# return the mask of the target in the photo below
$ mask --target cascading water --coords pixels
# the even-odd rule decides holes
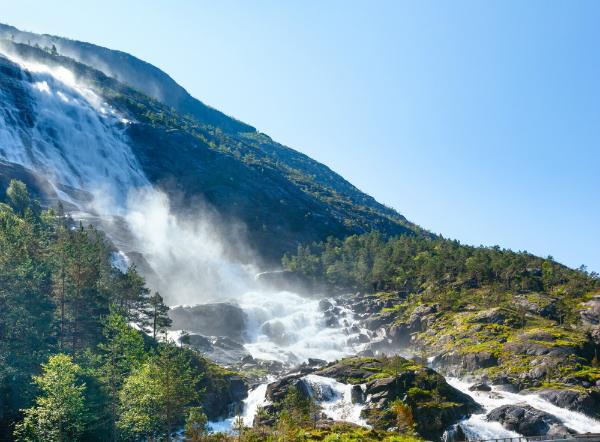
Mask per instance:
[[[243,420],[245,426],[252,426],[254,419],[259,407],[263,406],[267,404],[265,397],[268,383],[265,383],[258,386],[249,392],[248,397],[243,401],[240,415]],[[230,417],[230,418],[214,421],[209,423],[209,427],[212,432],[231,432],[236,417]]]
[[[504,429],[500,423],[487,421],[486,414],[498,407],[509,404],[526,403],[535,408],[556,416],[563,424],[579,433],[591,432],[600,433],[600,421],[596,420],[581,413],[564,409],[556,406],[535,394],[521,394],[500,390],[493,386],[491,392],[477,391],[469,391],[470,384],[458,378],[448,377],[447,382],[454,387],[473,397],[476,401],[484,407],[486,413],[473,415],[460,423],[466,435],[471,439],[486,439],[512,437],[520,437],[518,433]]]
[[[31,63],[25,64],[21,62],[12,83],[2,84],[0,114],[0,159],[26,167],[49,179],[54,185],[65,185],[93,193],[96,197],[95,205],[107,197],[114,210],[125,205],[128,190],[149,184],[127,142],[124,133],[127,122],[90,90],[77,84],[72,74],[64,68],[52,69]]]
[[[82,210],[72,215],[90,222],[105,223],[109,236],[118,239],[114,242],[141,251],[153,270],[152,280],[170,303],[195,303],[227,299],[237,303],[248,317],[247,349],[254,357],[296,364],[311,358],[330,360],[354,353],[362,348],[357,336],[362,332],[350,311],[339,306],[336,311],[337,320],[327,322],[317,300],[305,298],[293,293],[258,290],[254,282],[255,267],[241,265],[226,258],[226,242],[219,238],[209,222],[204,220],[185,221],[171,213],[167,196],[151,187],[131,149],[126,133],[129,122],[104,103],[100,96],[82,84],[66,69],[49,67],[12,58],[7,65],[12,63],[13,75],[10,82],[0,89],[0,159],[21,165],[48,179],[62,199],[73,203]],[[257,407],[264,399],[266,384],[252,391],[244,404],[244,420],[250,425]],[[92,200],[74,200],[60,189],[81,189],[92,195]],[[117,252],[112,255],[113,265],[123,271],[130,262],[125,253]],[[120,222],[130,231],[125,240],[110,234],[112,226]],[[347,391],[337,389],[342,402],[347,397]],[[178,333],[174,331],[169,335],[176,338]]]
[[[352,313],[348,309],[339,307],[338,319],[327,324],[318,300],[310,299],[288,292],[269,293],[261,292],[248,292],[239,301],[239,305],[249,317],[249,342],[245,346],[253,357],[290,363],[304,362],[310,358],[316,358],[329,361],[353,354],[363,349],[364,345],[359,343],[357,338],[361,331]]]
[[[313,397],[322,408],[324,414],[328,417],[337,421],[346,421],[363,426],[367,426],[366,421],[360,417],[363,406],[352,402],[352,391],[353,385],[340,383],[334,379],[311,374],[304,377],[310,387],[311,393]]]

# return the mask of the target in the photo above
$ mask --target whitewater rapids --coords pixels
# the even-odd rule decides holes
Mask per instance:
[[[446,377],[447,381],[450,385],[471,396],[484,408],[485,414],[475,414],[459,423],[468,439],[488,439],[518,437],[522,437],[522,435],[506,429],[498,422],[491,422],[486,419],[486,414],[499,406],[512,404],[523,403],[556,416],[563,424],[579,433],[600,433],[600,421],[596,420],[581,413],[558,407],[536,394],[522,394],[505,391],[493,386],[491,392],[477,391],[470,391],[469,388],[471,384],[455,377]]]

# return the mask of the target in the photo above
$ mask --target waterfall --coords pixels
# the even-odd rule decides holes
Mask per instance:
[[[259,385],[249,392],[248,396],[242,403],[242,409],[240,415],[243,419],[244,425],[249,427],[253,425],[254,418],[258,410],[258,408],[267,404],[266,398],[265,397],[268,383],[264,383]],[[233,425],[236,417],[228,417],[230,418],[209,422],[208,426],[211,432],[222,432],[227,433],[232,431]]]
[[[0,94],[0,159],[21,165],[47,178],[60,190],[61,185],[88,191],[96,196],[95,203],[109,204],[114,207],[123,207],[130,189],[145,186],[149,184],[126,139],[125,132],[128,122],[90,89],[78,84],[71,73],[63,68],[49,68],[42,65],[19,62],[20,74],[10,84],[5,77]]]
[[[360,417],[363,407],[362,405],[352,403],[352,392],[353,385],[340,383],[334,379],[311,374],[304,377],[310,387],[312,396],[322,408],[324,414],[335,421],[344,421],[363,426],[368,426],[365,420]]]

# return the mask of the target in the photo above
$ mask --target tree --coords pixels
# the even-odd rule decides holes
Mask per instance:
[[[16,439],[20,441],[51,442],[59,442],[76,441],[84,430],[86,410],[84,400],[85,385],[77,379],[81,372],[81,368],[73,362],[71,356],[63,354],[58,354],[50,357],[47,363],[42,366],[43,370],[42,376],[34,377],[34,382],[41,390],[42,394],[36,398],[34,406],[23,411],[24,415],[23,421],[17,425],[15,432]]]
[[[18,215],[23,216],[26,210],[30,205],[30,198],[29,193],[25,184],[18,180],[12,179],[7,189],[6,194],[9,204]]]
[[[173,429],[175,425],[184,413],[186,407],[199,398],[195,387],[198,381],[192,372],[187,354],[173,345],[164,344],[159,348],[159,353],[148,361],[138,370],[132,373],[125,381],[120,394],[121,414],[118,424],[120,428],[134,435],[144,435],[150,440],[164,436],[170,442]]]
[[[40,364],[46,361],[54,347],[55,339],[53,317],[54,306],[51,297],[51,272],[46,259],[47,237],[40,232],[44,227],[40,220],[28,220],[19,216],[5,204],[0,204],[0,439],[8,436],[9,424],[19,417],[19,410],[30,406],[36,393],[31,381],[31,376],[39,373]]]
[[[190,407],[185,425],[185,442],[203,442],[208,433],[208,427],[207,429],[208,420],[206,415],[202,411],[200,407]]]
[[[238,441],[241,441],[245,429],[245,425],[243,417],[239,414],[235,417],[232,427],[235,432],[236,432],[238,437]]]
[[[397,430],[401,433],[405,433],[414,429],[414,420],[412,411],[410,407],[400,400],[394,400],[390,405],[390,409],[395,417],[395,421]]]
[[[154,295],[149,298],[148,307],[146,311],[147,322],[153,337],[155,340],[159,333],[163,333],[172,323],[172,321],[168,315],[169,307],[164,304],[162,296],[156,291]]]
[[[117,440],[117,428],[116,424],[118,416],[119,391],[125,378],[142,363],[145,357],[143,338],[140,333],[128,325],[124,317],[119,314],[113,312],[104,320],[103,341],[97,346],[100,353],[100,362],[99,377],[106,388],[110,403],[109,403],[112,434],[112,440]]]

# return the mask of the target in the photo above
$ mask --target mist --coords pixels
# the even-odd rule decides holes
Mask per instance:
[[[306,297],[257,282],[255,276],[261,269],[246,240],[248,232],[242,224],[223,219],[213,208],[196,198],[192,207],[181,202],[179,196],[154,186],[150,183],[134,153],[127,135],[127,126],[136,122],[128,120],[108,105],[95,90],[63,67],[49,67],[32,60],[21,60],[14,56],[10,58],[21,70],[11,88],[18,88],[20,96],[26,97],[28,111],[26,116],[10,106],[14,97],[4,96],[0,124],[0,138],[3,142],[0,159],[21,165],[50,181],[62,199],[74,207],[71,216],[85,224],[93,224],[105,232],[116,248],[113,258],[114,266],[121,270],[134,263],[152,291],[159,291],[169,306],[192,306],[216,313],[215,322],[228,328],[232,320],[229,314],[233,308],[240,321],[236,326],[244,331],[239,337],[237,357],[241,354],[292,364],[314,357],[330,360],[355,352],[362,347],[360,335],[368,332],[360,328],[352,313],[334,300],[321,304],[319,299]],[[202,332],[211,336],[220,333],[215,329]],[[189,330],[189,322],[180,326]]]

